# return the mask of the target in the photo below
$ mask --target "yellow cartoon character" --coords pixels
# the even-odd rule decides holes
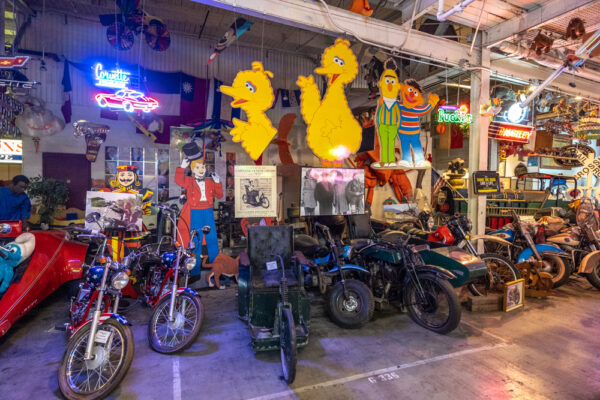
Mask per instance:
[[[422,105],[424,101],[421,88],[415,79],[407,79],[401,86],[402,103],[399,107],[401,112],[401,122],[398,131],[398,135],[401,142],[402,160],[398,162],[398,166],[405,167],[428,168],[432,165],[425,159],[420,139],[420,116],[426,115],[437,104],[439,97],[434,94],[430,94],[426,105]],[[411,148],[414,155],[414,165],[412,161]]]
[[[221,86],[219,91],[234,98],[230,105],[235,108],[240,108],[246,112],[248,118],[248,122],[233,118],[234,127],[230,132],[235,142],[241,142],[242,146],[248,153],[253,160],[257,160],[274,137],[277,131],[265,113],[272,105],[274,98],[274,93],[270,81],[273,75],[270,71],[265,71],[261,62],[254,61],[252,65],[252,70],[245,70],[238,73],[231,86]]]
[[[307,77],[299,76],[297,83],[301,90],[301,112],[307,125],[307,142],[312,151],[322,160],[324,166],[328,166],[331,162],[343,160],[359,149],[362,138],[362,129],[354,117],[348,105],[344,90],[344,85],[352,82],[358,72],[358,63],[350,48],[350,42],[338,38],[333,45],[324,50],[321,60],[321,66],[315,69],[315,73],[327,76],[328,80],[327,91],[321,101],[321,95],[312,75]]]
[[[380,103],[377,109],[376,117],[376,121],[380,143],[380,162],[374,164],[374,167],[386,166],[395,166],[395,140],[401,120],[401,113],[397,99],[401,86],[396,71],[388,66],[386,70],[384,70],[378,83],[379,88],[381,95]]]

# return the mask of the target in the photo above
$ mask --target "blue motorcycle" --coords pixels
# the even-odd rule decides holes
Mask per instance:
[[[359,239],[351,241],[350,245],[343,246],[335,242],[328,227],[317,222],[315,227],[324,239],[327,246],[322,246],[316,238],[306,235],[296,235],[294,240],[295,256],[303,268],[306,288],[318,288],[320,293],[325,296],[326,309],[332,321],[339,326],[350,329],[358,328],[364,325],[372,318],[374,311],[374,300],[373,295],[369,287],[365,282],[369,282],[370,272],[362,266],[345,263],[341,259],[347,259],[352,250],[368,245],[369,239]]]
[[[513,219],[510,225],[488,233],[485,237],[473,237],[473,240],[480,239],[484,241],[486,254],[490,252],[500,254],[504,254],[516,264],[534,259],[538,261],[542,261],[543,265],[541,272],[548,272],[552,277],[553,287],[558,287],[565,283],[568,279],[571,273],[569,265],[564,263],[562,259],[567,254],[559,247],[552,244],[535,244],[530,230],[532,225],[528,224],[521,220],[517,214],[513,211],[512,213]]]

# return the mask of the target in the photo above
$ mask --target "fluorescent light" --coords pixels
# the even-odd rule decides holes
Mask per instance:
[[[443,84],[450,87],[457,87],[470,90],[471,88],[471,86],[470,85],[466,85],[454,83],[446,83],[444,82]]]
[[[580,96],[577,96],[576,95],[575,100],[581,100],[584,99]]]

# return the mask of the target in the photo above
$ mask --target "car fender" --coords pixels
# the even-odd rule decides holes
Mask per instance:
[[[107,320],[112,318],[116,320],[123,325],[131,326],[132,324],[123,316],[119,314],[109,313],[102,313],[99,319],[99,326]],[[94,317],[92,317],[88,319],[82,324],[74,331],[72,333],[69,338],[72,338],[75,334],[77,332],[81,329],[88,324],[92,322],[93,318]]]
[[[199,294],[197,292],[190,288],[184,287],[180,287],[176,290],[176,294],[180,294],[185,291],[186,292],[187,292],[194,296],[198,296],[199,298]],[[172,292],[171,290],[163,294],[155,304],[158,304],[164,297],[169,296]]]
[[[512,244],[511,242],[498,236],[488,235],[472,235],[470,238],[471,241],[474,242],[478,240],[482,240],[489,241],[501,244],[507,246],[511,246]]]
[[[596,250],[589,253],[583,258],[579,266],[578,273],[583,273],[587,274],[593,272],[594,268],[597,267],[600,262],[600,250]]]
[[[546,253],[566,253],[562,249],[556,246],[548,244],[536,244],[535,247],[539,254]],[[516,263],[520,263],[525,261],[529,259],[533,256],[533,252],[531,248],[527,248],[518,255]]]

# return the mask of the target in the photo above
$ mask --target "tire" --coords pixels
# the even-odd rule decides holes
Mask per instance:
[[[326,309],[331,320],[337,325],[343,328],[350,329],[355,329],[363,326],[372,319],[374,311],[374,299],[371,291],[367,285],[360,281],[353,279],[346,279],[345,284],[349,297],[347,300],[344,295],[344,287],[341,281],[332,286],[327,293],[326,300]]]
[[[175,303],[175,307],[177,314],[175,324],[184,324],[176,328],[176,330],[169,326],[168,319],[171,295],[167,295],[163,299],[159,301],[155,308],[148,324],[148,339],[150,347],[156,352],[164,354],[169,354],[178,352],[190,347],[197,337],[200,331],[204,318],[204,312],[203,305],[198,297],[186,292],[182,292],[176,296]],[[186,307],[185,313],[190,312],[188,319],[191,321],[187,323],[188,330],[187,334],[183,333],[180,340],[178,340],[179,335],[177,332],[185,331],[186,323],[181,312],[183,304]],[[167,340],[170,336],[171,340]]]
[[[127,112],[133,112],[134,110],[132,103],[128,102],[124,102],[123,105],[123,110]]]
[[[295,325],[292,312],[289,308],[283,308],[280,323],[280,349],[281,361],[283,372],[283,379],[289,384],[293,383],[296,374],[297,354],[296,334]]]
[[[407,286],[405,292],[405,303],[407,307],[409,315],[414,322],[427,329],[440,334],[446,334],[454,330],[459,324],[461,317],[461,310],[458,298],[454,290],[449,282],[432,274],[419,274],[418,277],[426,295],[427,304],[423,304],[414,281],[410,281]],[[445,301],[448,315],[436,323],[432,322],[429,317],[433,312],[437,312],[440,307],[439,299],[440,294]]]
[[[544,264],[540,272],[547,272],[551,274],[552,278],[553,288],[557,288],[561,286],[567,282],[571,274],[571,269],[570,265],[565,264],[561,257],[555,254],[550,254],[546,253],[541,255]]]
[[[248,203],[247,200],[247,195],[245,194],[242,195],[242,200],[244,203]]]
[[[269,199],[267,197],[263,196],[260,200],[260,205],[264,208],[269,208],[269,203],[270,205]]]
[[[119,348],[117,343],[120,342],[121,351],[116,354],[118,362],[117,368],[104,384],[98,387],[97,390],[79,390],[76,384],[71,378],[81,378],[82,384],[84,379],[78,371],[88,371],[92,370],[96,372],[88,377],[92,378],[97,377],[99,368],[90,369],[82,364],[81,369],[77,369],[77,354],[80,354],[79,363],[87,363],[81,360],[87,344],[91,327],[91,322],[80,329],[69,341],[59,368],[58,375],[59,386],[62,393],[67,399],[74,400],[87,400],[100,399],[105,397],[115,389],[123,379],[131,365],[134,354],[134,340],[131,328],[127,325],[123,325],[112,317],[97,327],[102,330],[110,330],[113,334],[111,342],[111,352]],[[96,345],[95,349],[103,349],[104,347]]]
[[[519,279],[519,272],[512,262],[506,258],[497,254],[484,253],[478,256],[488,265],[488,272],[485,277],[469,284],[468,288],[474,296],[482,296],[493,290],[502,291],[505,283]]]
[[[599,264],[595,266],[595,268],[590,273],[586,274],[586,278],[596,289],[600,290],[600,264]]]

